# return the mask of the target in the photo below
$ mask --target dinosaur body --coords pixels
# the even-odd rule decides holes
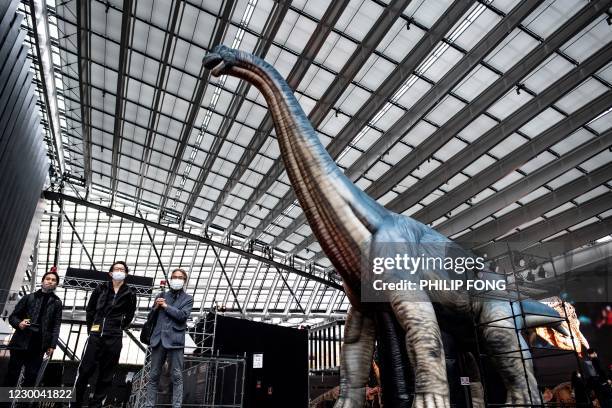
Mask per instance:
[[[335,408],[362,407],[376,335],[376,325],[392,337],[388,316],[397,320],[405,335],[403,347],[414,373],[414,390],[413,407],[449,407],[449,395],[439,320],[447,324],[451,332],[457,328],[458,318],[475,319],[478,324],[501,319],[495,327],[482,326],[480,334],[493,358],[507,389],[507,402],[513,404],[540,404],[540,399],[530,361],[524,369],[518,350],[527,348],[521,337],[516,335],[515,328],[529,327],[547,322],[545,317],[529,316],[530,311],[536,314],[554,316],[555,312],[536,302],[525,302],[526,318],[515,320],[511,317],[515,314],[508,302],[490,302],[474,301],[466,292],[454,291],[443,295],[421,292],[419,302],[398,291],[387,294],[382,306],[361,301],[361,281],[362,260],[376,244],[390,242],[451,244],[450,240],[427,226],[413,219],[389,211],[358,188],[346,177],[325,149],[286,82],[271,65],[251,54],[219,46],[204,59],[204,64],[216,76],[227,74],[244,79],[259,89],[265,98],[274,122],[282,156],[289,178],[308,221],[323,250],[341,276],[351,304],[345,328],[345,339],[342,351],[340,396]],[[397,344],[390,341],[386,346],[390,352],[398,354]],[[438,279],[448,279],[449,275],[439,271]],[[398,390],[405,393],[405,388],[396,384]],[[399,380],[404,377],[398,372],[394,377]],[[390,276],[401,276],[400,270]],[[384,371],[396,369],[382,366]],[[522,351],[527,358],[528,351]]]

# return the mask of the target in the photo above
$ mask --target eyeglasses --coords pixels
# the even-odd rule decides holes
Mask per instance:
[[[125,272],[125,268],[121,267],[114,267],[113,266],[112,271],[120,271]]]

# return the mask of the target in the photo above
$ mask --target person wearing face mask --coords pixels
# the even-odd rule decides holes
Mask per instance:
[[[28,387],[34,386],[45,352],[49,358],[53,353],[57,344],[61,322],[62,310],[62,302],[54,292],[59,281],[59,277],[54,266],[50,271],[43,275],[41,289],[22,297],[9,317],[9,323],[16,329],[9,343],[10,359],[4,382],[5,387],[16,387],[21,369],[25,366],[24,378],[21,386]]]
[[[111,384],[115,370],[118,364],[122,346],[123,330],[128,328],[134,317],[136,306],[136,295],[133,289],[124,281],[129,271],[126,263],[122,261],[115,261],[109,269],[110,282],[101,283],[93,290],[86,308],[86,322],[89,335],[79,368],[75,388],[76,401],[71,407],[80,407],[83,403],[88,382],[93,373],[98,369],[98,375],[93,397],[89,401],[88,407],[101,407]]]
[[[153,307],[149,314],[157,313],[157,320],[150,339],[151,357],[150,380],[147,386],[147,390],[145,407],[155,407],[159,380],[163,364],[167,359],[171,372],[171,377],[173,386],[172,403],[173,408],[181,408],[183,395],[183,380],[182,375],[184,359],[185,335],[187,327],[186,323],[190,315],[193,304],[193,298],[184,291],[188,275],[183,269],[177,268],[171,274],[169,283],[170,290],[156,296]]]

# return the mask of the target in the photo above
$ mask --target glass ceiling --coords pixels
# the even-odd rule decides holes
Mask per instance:
[[[142,224],[65,200],[63,211],[74,227],[63,221],[58,264],[61,273],[69,266],[89,268],[88,250],[96,267],[104,271],[113,259],[126,259],[135,273],[161,280],[161,267],[187,266],[191,272],[189,290],[194,292],[196,313],[217,303],[227,305],[230,312],[292,325],[329,319],[346,311],[348,304],[329,263],[311,232],[288,181],[263,97],[253,88],[232,77],[212,78],[200,62],[212,47],[221,43],[262,56],[285,76],[331,154],[356,184],[389,208],[427,223],[450,237],[483,242],[514,238],[527,228],[539,228],[524,245],[536,246],[550,239],[565,243],[570,250],[608,237],[612,231],[610,190],[612,175],[612,33],[609,2],[580,0],[532,1],[354,0],[300,0],[280,2],[270,0],[180,1],[152,0],[124,1],[46,1],[66,171],[64,194],[240,249],[267,256],[296,270],[278,270],[264,259],[258,260],[159,228],[150,227],[159,260]],[[38,273],[47,269],[54,258],[59,208],[49,200],[42,223],[38,251]],[[66,292],[67,305],[78,304],[78,294]]]

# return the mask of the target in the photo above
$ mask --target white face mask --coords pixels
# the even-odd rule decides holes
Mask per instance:
[[[122,281],[126,278],[126,274],[125,272],[121,272],[117,271],[116,272],[112,272],[112,279],[116,281]]]
[[[184,285],[184,281],[181,279],[170,279],[169,284],[170,288],[174,290],[178,290],[182,289]]]

